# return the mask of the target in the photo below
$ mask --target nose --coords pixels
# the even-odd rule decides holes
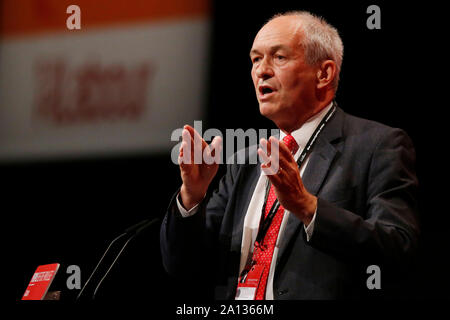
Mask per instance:
[[[268,60],[269,59],[265,58],[261,60],[261,61],[257,66],[255,72],[256,70],[256,75],[257,77],[262,79],[265,80],[269,78],[273,77],[274,74],[272,66]]]

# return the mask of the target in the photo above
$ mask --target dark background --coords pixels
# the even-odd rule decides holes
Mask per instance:
[[[439,48],[443,40],[438,13],[443,9],[431,2],[421,3],[374,1],[345,2],[329,1],[299,1],[255,2],[244,6],[242,1],[215,1],[212,9],[211,60],[208,84],[208,94],[203,128],[217,128],[225,132],[225,128],[274,128],[273,124],[260,115],[250,75],[250,60],[248,56],[254,37],[264,22],[275,13],[288,10],[307,10],[324,17],[339,30],[344,43],[344,59],[337,102],[348,113],[405,129],[414,142],[417,154],[417,169],[420,185],[420,198],[422,237],[420,257],[414,270],[413,296],[417,298],[448,298],[449,242],[447,232],[450,220],[445,206],[447,183],[445,176],[447,170],[445,144],[448,136],[445,132],[445,83],[440,83],[445,75],[445,51]],[[62,266],[52,289],[63,290],[62,297],[71,302],[77,292],[65,290],[66,268],[72,264],[81,266],[83,284],[110,241],[127,227],[146,218],[163,217],[170,198],[181,183],[178,167],[172,164],[169,153],[156,155],[151,153],[110,158],[85,159],[74,161],[60,160],[30,163],[4,163],[0,165],[4,204],[3,208],[4,246],[12,258],[2,262],[15,271],[8,278],[13,281],[12,299],[19,301],[37,265],[59,262]],[[159,249],[159,230],[155,227],[133,241],[98,293],[98,300],[143,298],[159,301],[181,295],[170,288],[178,283],[168,278],[162,267]],[[381,30],[367,30],[366,25],[366,7],[375,3],[381,7]]]

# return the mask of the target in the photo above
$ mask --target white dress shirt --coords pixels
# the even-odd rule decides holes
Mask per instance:
[[[247,210],[244,222],[243,234],[241,246],[241,255],[239,272],[241,273],[245,266],[248,256],[252,254],[254,244],[258,231],[262,210],[266,190],[265,190],[268,177],[261,172],[259,179],[257,183]],[[293,158],[297,161],[305,146],[321,121],[332,106],[331,102],[327,107],[305,122],[302,127],[292,132],[291,134],[298,144],[299,148]],[[273,278],[275,270],[280,241],[283,236],[283,231],[287,222],[290,212],[285,210],[275,247],[269,272],[266,290],[266,300],[273,300]],[[177,205],[180,212],[183,217],[191,216],[197,212],[198,205],[192,208],[188,211],[182,207],[182,206],[177,196]],[[307,237],[307,242],[312,237],[316,213],[315,212],[313,218],[308,226],[304,226]],[[305,160],[300,169],[300,175],[301,177],[308,163],[309,155]],[[287,135],[280,131],[280,132],[280,141]]]

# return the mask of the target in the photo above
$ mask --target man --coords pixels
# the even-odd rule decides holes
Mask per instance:
[[[161,229],[161,247],[164,266],[170,274],[191,278],[199,285],[208,284],[214,286],[216,299],[326,299],[358,297],[368,293],[366,269],[372,265],[378,266],[383,274],[388,274],[407,264],[417,248],[418,232],[416,193],[418,184],[414,170],[415,154],[411,141],[403,131],[351,116],[342,111],[333,100],[337,89],[342,59],[343,47],[337,31],[323,20],[305,12],[290,12],[273,17],[257,34],[250,52],[253,67],[251,72],[261,114],[273,121],[280,130],[280,138],[261,139],[261,146],[257,151],[263,163],[242,165],[230,164],[216,191],[210,197],[205,196],[218,168],[217,164],[197,164],[183,160],[188,148],[192,155],[196,135],[206,153],[216,150],[221,139],[215,138],[209,147],[190,126],[185,126],[179,157],[182,185],[172,200]],[[279,170],[274,174],[270,174],[271,163],[279,162]]]

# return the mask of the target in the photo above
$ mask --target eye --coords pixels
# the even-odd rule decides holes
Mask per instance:
[[[276,60],[281,61],[285,60],[287,58],[281,55],[277,55],[275,56]]]
[[[252,62],[253,64],[258,62],[262,59],[261,58],[257,56],[252,58]]]

